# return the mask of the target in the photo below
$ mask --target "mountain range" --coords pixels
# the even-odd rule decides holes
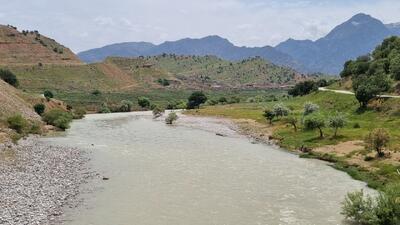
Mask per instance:
[[[109,45],[101,48],[93,49],[79,53],[78,55],[81,60],[88,63],[98,62],[102,61],[111,56],[127,57],[150,56],[160,55],[164,53],[182,55],[195,55],[199,56],[214,55],[226,60],[236,61],[245,59],[252,57],[259,56],[277,65],[290,67],[304,73],[320,72],[330,74],[338,74],[342,69],[345,62],[358,56],[370,53],[374,48],[388,36],[396,35],[400,35],[400,23],[384,24],[379,20],[363,13],[354,16],[347,21],[337,26],[325,36],[315,41],[309,40],[299,40],[289,39],[281,43],[274,47],[270,46],[260,47],[240,47],[236,46],[224,38],[217,36],[209,36],[204,38],[196,39],[187,38],[176,41],[170,41],[157,45],[145,42],[129,42]]]

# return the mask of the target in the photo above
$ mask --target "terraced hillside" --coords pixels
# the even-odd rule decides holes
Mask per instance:
[[[58,43],[54,40],[41,35],[38,31],[25,31],[19,32],[15,27],[0,25],[0,65],[22,65],[53,64],[82,64],[82,62],[77,58],[75,54],[66,47]]]

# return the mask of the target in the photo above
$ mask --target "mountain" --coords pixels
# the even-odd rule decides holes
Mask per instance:
[[[16,27],[0,25],[0,65],[17,65],[24,64],[22,65],[40,64],[83,64],[74,53],[69,49],[53,40],[42,35],[37,31],[25,31],[19,32]]]
[[[386,27],[394,34],[398,36],[400,36],[400,23],[392,23],[390,24],[386,24]]]
[[[397,24],[386,25],[377,19],[365,14],[357,14],[347,21],[336,27],[326,36],[315,41],[305,40],[296,40],[290,39],[276,46],[276,49],[289,55],[312,71],[333,74],[339,74],[342,69],[345,62],[356,57],[370,53],[371,51],[387,37],[398,34],[399,30],[399,25]]]
[[[199,39],[192,39],[188,38],[176,41],[171,41],[163,43],[159,45],[153,45],[149,43],[139,42],[126,43],[110,45],[100,48],[86,51],[78,54],[81,60],[87,62],[87,63],[100,62],[109,56],[120,57],[156,56],[164,53],[168,54],[185,55],[193,55],[200,56],[213,55],[226,60],[236,61],[259,56],[275,64],[283,66],[289,66],[300,71],[305,71],[305,69],[288,55],[281,52],[270,46],[250,48],[246,47],[237,47],[227,40],[218,36],[209,36]]]

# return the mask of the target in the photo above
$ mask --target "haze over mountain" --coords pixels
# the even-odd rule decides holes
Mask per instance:
[[[213,55],[226,60],[237,61],[257,56],[264,58],[277,65],[288,66],[301,71],[306,70],[302,66],[293,60],[291,56],[281,52],[270,46],[250,48],[248,47],[239,47],[234,45],[226,39],[218,36],[210,36],[199,39],[192,39],[188,38],[176,41],[169,41],[158,45],[154,45],[150,43],[142,42],[134,42],[115,44],[96,49],[86,51],[78,54],[81,60],[89,63],[100,62],[110,56],[127,57],[150,56],[154,56],[163,54],[192,55],[200,56]]]
[[[238,47],[234,45],[226,39],[218,36],[210,36],[199,39],[192,39],[188,38],[172,42],[168,42],[158,45],[154,45],[150,43],[140,42],[124,43],[111,45],[96,49],[89,50],[78,54],[81,60],[89,63],[102,61],[109,56],[133,57],[144,56],[152,56],[165,53],[183,55],[214,55],[224,59],[233,61],[242,60],[251,57],[259,56],[269,61],[278,65],[290,67],[302,72],[321,72],[331,74],[338,74],[342,69],[345,62],[358,56],[370,53],[386,37],[400,34],[400,24],[384,24],[379,20],[365,14],[357,14],[347,21],[336,27],[324,37],[315,41],[307,40],[298,40],[290,39],[277,45],[275,48],[270,46],[249,48],[250,47]]]
[[[322,38],[315,41],[305,40],[296,40],[290,39],[276,46],[276,49],[289,55],[302,64],[306,66],[309,70],[333,74],[338,74],[343,68],[343,64],[349,60],[369,53],[386,38],[392,35],[399,35],[399,26],[394,24],[386,25],[377,19],[365,14],[357,14],[347,21],[333,29],[329,34]]]

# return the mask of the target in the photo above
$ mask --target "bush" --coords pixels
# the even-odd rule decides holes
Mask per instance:
[[[307,102],[306,104],[305,102],[304,109],[304,116],[306,116],[318,111],[319,111],[320,107],[318,105],[311,102]]]
[[[371,149],[375,150],[380,157],[384,156],[384,151],[383,153],[384,148],[388,146],[390,140],[390,136],[388,132],[384,129],[380,128],[378,128],[369,133],[365,140],[369,149]]]
[[[228,103],[228,99],[227,101],[226,97],[220,97],[218,100],[218,101],[220,104],[224,104]]]
[[[138,102],[139,106],[140,106],[145,109],[148,109],[150,107],[151,103],[149,99],[145,97],[140,97],[138,100]]]
[[[380,190],[378,197],[372,197],[368,195],[365,195],[363,191],[353,192],[355,193],[349,193],[343,203],[342,210],[342,214],[348,219],[357,224],[364,225],[396,225],[400,224],[400,206],[399,202],[400,196],[400,183],[395,183],[387,185],[382,192]]]
[[[74,110],[73,111],[73,119],[80,119],[84,118],[86,114],[86,110],[83,108],[78,108]]]
[[[362,127],[361,126],[359,123],[355,123],[353,126],[354,129],[358,129]]]
[[[158,83],[163,86],[169,86],[170,84],[169,80],[168,80],[164,78],[161,78],[157,80]]]
[[[44,91],[44,94],[43,94],[46,99],[49,100],[53,98],[54,98],[54,94],[52,92],[48,90]]]
[[[152,111],[153,115],[154,118],[158,118],[162,116],[165,111],[166,110],[161,109],[161,107],[160,107],[156,105],[156,107],[155,105]]]
[[[72,114],[59,109],[53,109],[43,115],[43,120],[48,124],[52,125],[61,129],[64,130],[68,129],[71,122],[72,122],[73,118]]]
[[[0,78],[7,83],[15,87],[18,87],[19,85],[18,79],[17,78],[10,70],[4,69],[0,69]]]
[[[105,114],[110,113],[111,113],[111,111],[107,104],[108,103],[103,103],[98,112],[99,113]]]
[[[24,119],[21,115],[16,115],[11,117],[10,117],[7,119],[8,127],[11,129],[15,130],[17,133],[22,134],[23,134],[28,125],[28,121]]]
[[[273,108],[273,111],[275,115],[275,116],[279,118],[280,117],[288,116],[290,112],[290,109],[283,104],[282,103],[278,103],[280,104],[276,104]]]
[[[192,109],[199,108],[200,105],[205,103],[207,100],[207,98],[204,93],[200,91],[196,91],[195,93],[194,91],[188,99],[187,107],[188,109]]]
[[[122,100],[124,101],[121,101],[120,111],[123,112],[131,112],[131,110],[132,112],[133,102],[126,100]]]
[[[165,120],[166,124],[172,125],[174,121],[176,121],[178,118],[177,114],[174,112],[173,112],[169,113],[169,114]]]
[[[229,104],[235,104],[240,103],[241,99],[237,96],[235,96],[231,97],[231,99],[229,100]]]
[[[101,91],[99,90],[94,90],[90,93],[93,95],[97,96],[101,95]]]
[[[45,108],[46,108],[44,104],[40,103],[35,105],[34,104],[34,109],[37,114],[41,115],[45,112]]]

